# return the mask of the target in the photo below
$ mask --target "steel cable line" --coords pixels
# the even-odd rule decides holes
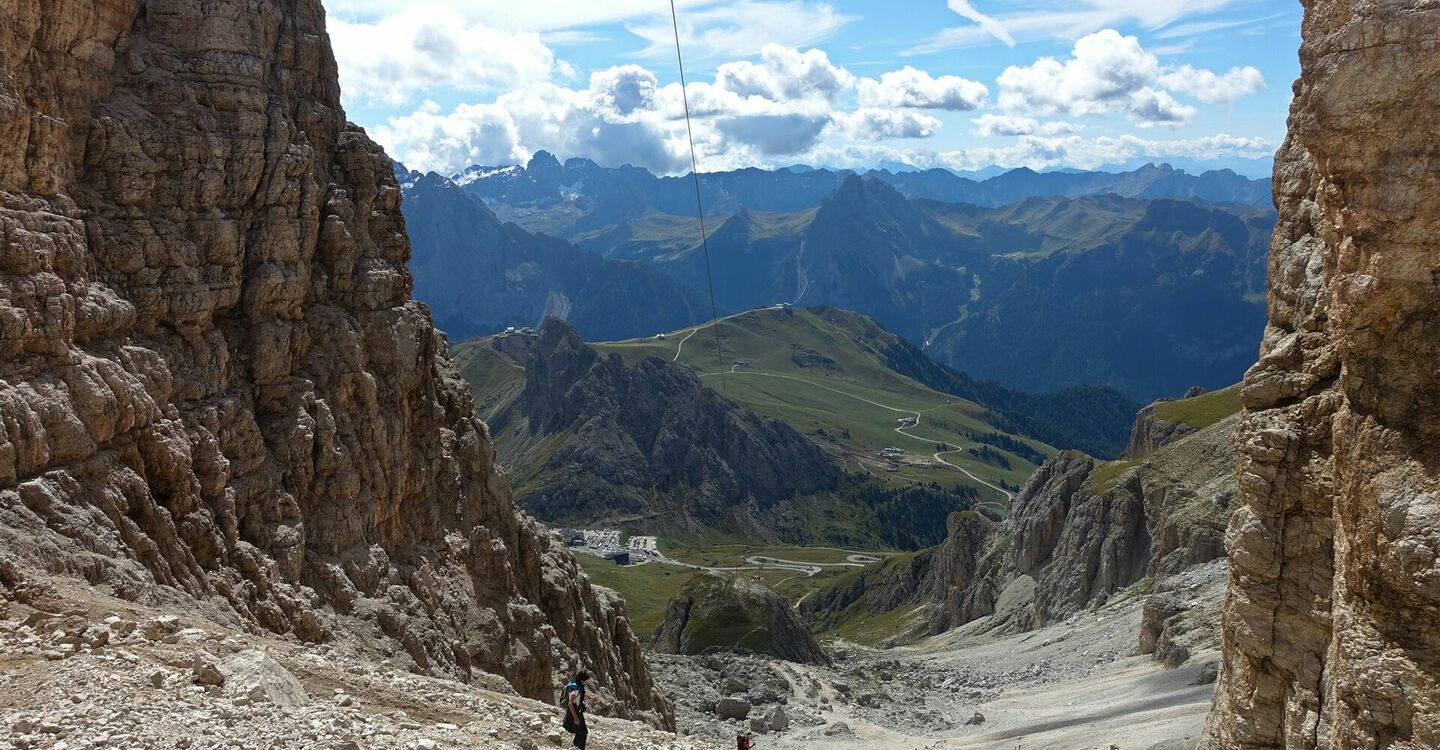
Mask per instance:
[[[670,0],[670,5],[680,79],[687,131],[687,136],[692,164],[692,176],[694,185],[702,248],[709,291],[709,298],[712,315],[711,323],[714,333],[717,366],[720,372],[722,394],[728,399],[728,390],[726,385],[724,361],[719,324],[718,309],[716,305],[713,276],[708,248],[708,240],[704,221],[700,182],[698,172],[698,160],[694,143],[687,89],[675,1]]]

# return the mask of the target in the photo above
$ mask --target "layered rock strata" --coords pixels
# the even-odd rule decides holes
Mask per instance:
[[[1223,556],[1222,536],[1234,491],[1230,437],[1235,421],[1232,416],[1173,443],[1137,464],[1099,464],[1083,454],[1064,452],[1042,466],[1017,496],[1006,519],[999,524],[979,516],[958,519],[932,565],[941,603],[932,620],[933,633],[989,616],[988,628],[1025,631],[1106,602],[1111,595],[1145,578],[1159,579]]]
[[[1440,377],[1440,138],[1440,5],[1432,1],[1306,0],[1300,77],[1295,85],[1287,138],[1275,161],[1275,193],[1280,215],[1270,256],[1269,318],[1259,362],[1246,374],[1238,442],[1239,506],[1227,536],[1230,570],[1222,671],[1206,741],[1215,748],[1440,748]]]
[[[540,526],[514,511],[489,442],[425,309],[410,299],[409,248],[389,160],[361,130],[345,122],[320,0],[11,0],[0,4],[0,551],[0,577],[11,590],[53,575],[77,578],[129,599],[203,611],[217,619],[315,641],[351,637],[397,653],[423,671],[466,678],[478,669],[503,675],[519,693],[549,699],[556,674],[584,664],[600,675],[620,712],[668,721],[620,603],[587,584],[575,564]]]

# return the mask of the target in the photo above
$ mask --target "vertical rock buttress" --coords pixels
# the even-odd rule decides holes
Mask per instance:
[[[212,616],[312,640],[346,637],[390,644],[426,671],[467,678],[474,669],[503,675],[522,694],[550,699],[555,674],[584,665],[596,672],[624,714],[670,724],[670,708],[655,689],[620,603],[584,582],[575,562],[532,521],[515,512],[487,435],[424,307],[410,300],[409,248],[390,162],[364,132],[346,122],[320,0],[0,0],[0,583],[12,588],[27,577],[63,575],[148,604],[194,605]]]
[[[1246,374],[1238,439],[1238,483],[1242,502],[1229,528],[1230,587],[1224,615],[1224,661],[1206,741],[1213,748],[1440,748],[1440,374],[1440,4],[1432,0],[1306,0],[1300,78],[1295,85],[1287,140],[1275,160],[1275,192],[1279,213],[1270,258],[1269,318],[1259,362]]]

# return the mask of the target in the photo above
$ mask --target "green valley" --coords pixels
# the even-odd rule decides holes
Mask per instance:
[[[862,317],[823,316],[809,310],[780,307],[753,310],[723,318],[718,325],[720,355],[716,355],[716,326],[693,327],[657,337],[592,345],[601,353],[617,353],[630,365],[652,357],[692,368],[709,387],[765,416],[784,422],[831,453],[846,470],[875,477],[890,487],[935,483],[973,488],[983,502],[1002,512],[1006,500],[1055,449],[1039,441],[1007,433],[993,425],[985,406],[931,389],[889,368],[869,337],[870,330],[849,320],[869,322]],[[523,383],[523,333],[467,341],[455,346],[455,355],[484,415],[492,415],[514,397]],[[496,436],[503,449],[504,432]]]
[[[891,485],[935,482],[973,486],[987,502],[1000,505],[1054,449],[1037,441],[1006,435],[988,421],[986,407],[933,390],[888,368],[860,338],[860,331],[842,326],[811,311],[783,306],[746,311],[720,320],[717,352],[716,327],[707,325],[675,332],[665,337],[601,344],[601,351],[616,351],[631,362],[649,356],[672,359],[699,372],[709,386],[767,416],[786,422],[839,457],[846,468],[880,477]],[[992,447],[1007,437],[1018,441],[1009,451]],[[891,458],[881,454],[892,447],[901,451]]]

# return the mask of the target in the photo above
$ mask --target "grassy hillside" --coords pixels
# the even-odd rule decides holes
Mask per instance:
[[[1158,402],[1155,407],[1155,414],[1158,419],[1172,423],[1184,423],[1199,430],[1209,426],[1233,414],[1238,413],[1241,407],[1240,398],[1241,388],[1238,384],[1227,388],[1210,392],[1192,398]]]
[[[726,572],[729,577],[742,576],[760,582],[793,603],[802,599],[813,591],[830,585],[862,569],[843,564],[853,552],[823,547],[770,546],[734,543],[670,543],[662,540],[662,548],[668,557],[691,565],[720,568],[752,567],[745,561],[747,557],[758,555],[779,559],[816,563],[825,566],[821,572],[808,576],[786,569],[743,570]],[[698,573],[695,569],[656,562],[621,567],[610,560],[581,554],[576,556],[592,583],[615,590],[624,597],[633,629],[642,639],[648,637],[663,618],[666,604]]]
[[[1135,416],[1142,406],[1113,389],[1102,386],[1077,386],[1050,393],[1036,394],[1013,390],[994,382],[983,382],[931,358],[910,342],[882,328],[872,320],[852,311],[826,306],[815,306],[808,309],[842,331],[861,348],[892,370],[935,390],[987,406],[987,420],[1005,432],[1027,436],[1059,448],[1080,450],[1092,456],[1108,459],[1120,455],[1126,448]]]
[[[1185,423],[1199,432],[1238,413],[1241,408],[1240,396],[1241,386],[1237,384],[1230,387],[1206,393],[1194,397],[1156,402],[1155,415],[1158,420],[1177,424]],[[1103,493],[1109,491],[1123,474],[1131,468],[1145,461],[1141,460],[1119,460],[1098,464],[1090,479],[1089,488],[1092,493]]]
[[[891,370],[854,337],[859,334],[807,310],[759,309],[725,319],[719,325],[721,358],[716,353],[715,328],[688,329],[667,335],[665,339],[645,339],[596,345],[603,351],[617,352],[629,362],[653,356],[690,366],[702,375],[707,384],[762,414],[784,421],[839,456],[849,470],[868,472],[893,485],[935,482],[973,486],[985,500],[1004,501],[1004,494],[994,487],[1014,488],[1023,483],[1052,448],[1037,441],[1019,438],[1007,450],[1001,437],[1008,437],[987,420],[987,410],[981,405],[939,392]],[[905,452],[899,461],[887,461],[875,454],[891,446]],[[918,418],[918,424],[907,428],[898,420]]]
[[[517,396],[526,383],[523,362],[517,362],[517,353],[503,351],[490,344],[495,340],[491,338],[483,340],[490,343],[469,342],[452,348],[452,356],[463,377],[470,385],[477,412],[481,417],[488,420],[505,404]]]
[[[618,353],[631,364],[652,356],[687,366],[699,373],[707,385],[763,415],[784,421],[831,452],[848,471],[871,475],[889,487],[935,484],[973,488],[982,502],[1003,506],[1007,492],[1015,490],[1054,449],[1041,442],[1008,434],[990,422],[985,407],[927,387],[890,369],[864,338],[864,328],[844,325],[845,318],[827,319],[806,310],[761,309],[725,319],[718,325],[724,362],[716,356],[714,327],[681,330],[659,338],[593,344],[599,351]],[[481,416],[488,417],[503,409],[523,388],[526,334],[475,339],[455,345],[452,353],[472,388]],[[808,512],[818,524],[829,523],[823,503],[807,502]],[[891,460],[877,452],[894,446],[903,454]],[[527,477],[525,467],[510,467],[516,481]],[[918,424],[907,427],[900,420],[918,417]],[[496,435],[503,445],[506,434]]]
[[[669,600],[677,594],[694,573],[688,569],[655,563],[633,566],[619,566],[614,561],[584,554],[575,555],[591,582],[617,591],[624,598],[633,631],[644,640],[663,619],[665,607]]]

